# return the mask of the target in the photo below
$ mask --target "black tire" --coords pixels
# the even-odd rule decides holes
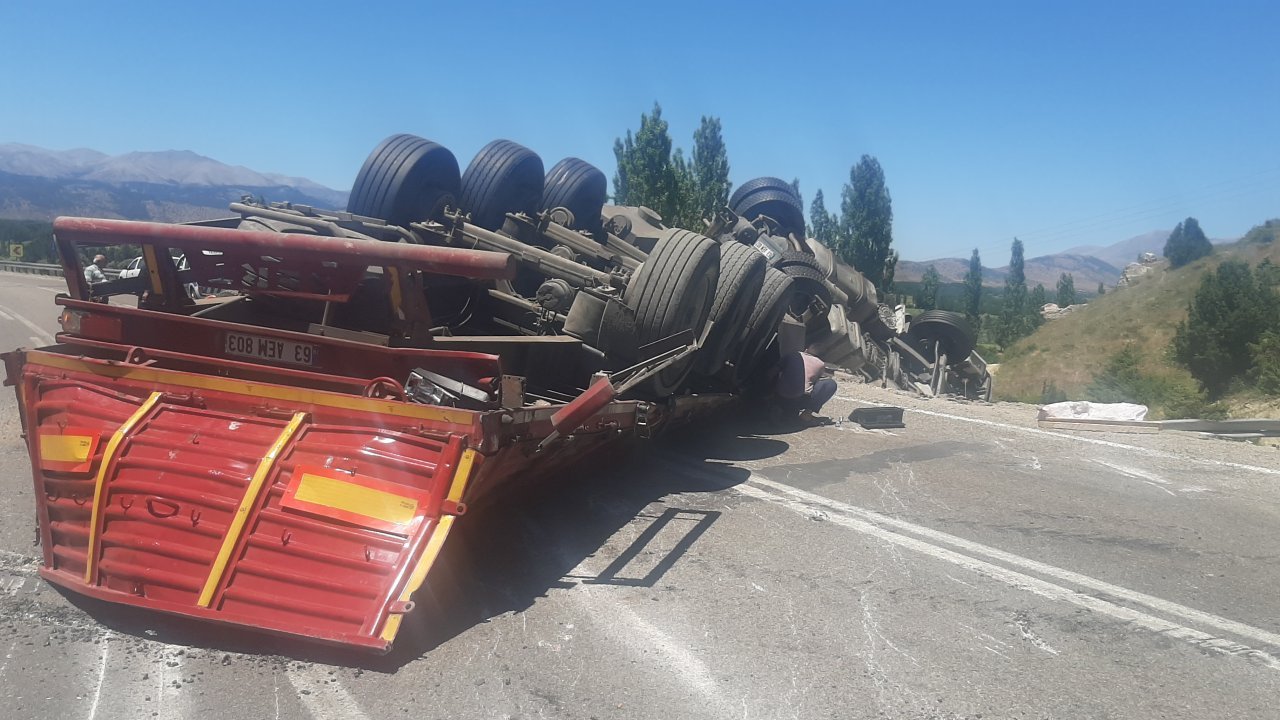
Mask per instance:
[[[483,228],[496,231],[503,226],[507,213],[535,213],[542,200],[544,173],[542,161],[532,150],[508,140],[496,140],[483,147],[473,159],[462,176],[458,205],[470,214],[472,223]]]
[[[761,177],[746,182],[733,193],[729,203],[732,211],[750,222],[763,215],[771,218],[777,222],[781,232],[795,234],[801,237],[805,234],[805,218],[803,206],[790,184],[780,179],[771,177]]]
[[[831,288],[826,281],[824,272],[810,264],[802,263],[793,263],[778,269],[792,278],[794,282],[793,289],[793,297],[790,310],[791,314],[800,317],[816,300],[826,307],[830,307],[832,300]]]
[[[907,333],[908,338],[928,357],[933,354],[934,347],[947,356],[949,363],[961,362],[968,358],[976,346],[976,337],[963,314],[951,311],[931,310],[920,313],[913,319]]]
[[[793,279],[787,274],[773,268],[767,268],[759,295],[747,322],[732,373],[732,381],[736,386],[746,382],[757,364],[762,353],[772,340],[791,303],[794,294]]]
[[[714,299],[720,264],[720,248],[718,243],[702,235],[682,229],[670,229],[660,236],[647,260],[636,272],[624,294],[624,302],[635,310],[636,347],[641,347],[664,339],[686,330],[692,330],[696,338],[700,336],[710,315]],[[647,384],[647,391],[660,399],[677,391],[692,369],[693,358],[687,358],[655,375]]]
[[[762,288],[767,268],[766,258],[752,247],[735,242],[721,244],[720,272],[714,300],[709,318],[714,323],[706,343],[697,355],[693,370],[700,375],[712,376],[734,357],[746,330],[746,325]]]
[[[460,187],[458,163],[454,155],[442,145],[410,134],[398,134],[387,138],[370,153],[357,175],[347,205],[347,212],[382,219],[390,224],[404,226],[412,222],[441,219],[443,208],[456,203]]]
[[[603,171],[580,159],[571,157],[560,161],[546,174],[540,208],[545,211],[558,207],[568,208],[574,217],[573,228],[598,235],[602,228],[602,210],[607,194],[607,181]]]
[[[784,269],[791,266],[802,265],[808,267],[825,275],[824,269],[820,266],[815,256],[811,254],[787,248],[784,248],[779,254],[778,259],[774,261],[773,266],[779,269]]]
[[[770,176],[762,176],[747,181],[737,187],[731,195],[728,203],[731,209],[737,205],[748,195],[761,189],[781,190],[795,197],[794,190],[791,184],[779,178]],[[796,205],[800,200],[796,198]]]

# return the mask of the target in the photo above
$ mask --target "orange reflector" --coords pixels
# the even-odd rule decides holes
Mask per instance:
[[[41,427],[39,431],[39,452],[42,469],[63,472],[83,473],[91,471],[92,459],[99,443],[101,434],[96,431],[80,428],[67,427],[60,429],[56,427]]]
[[[360,475],[342,473],[330,468],[298,466],[281,501],[282,507],[312,514],[324,516],[375,529],[405,534],[418,517],[421,508],[426,499],[426,492]]]

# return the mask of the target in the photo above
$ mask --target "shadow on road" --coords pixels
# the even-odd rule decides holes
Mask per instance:
[[[767,459],[787,451],[788,442],[764,436],[750,418],[694,423],[674,430],[656,441],[637,442],[628,452],[616,452],[586,460],[568,473],[508,493],[488,507],[471,510],[459,521],[424,586],[414,597],[417,608],[407,616],[392,652],[379,656],[191,621],[65,593],[68,599],[102,624],[121,634],[173,644],[222,652],[280,656],[284,659],[356,667],[377,672],[393,672],[471,627],[507,613],[525,611],[550,590],[580,583],[651,587],[688,552],[721,515],[720,511],[681,507],[679,500],[649,516],[649,526],[602,571],[590,577],[574,571],[622,528],[637,519],[654,503],[676,495],[719,491],[746,481],[749,471],[732,465],[736,461]],[[626,569],[633,559],[646,551],[661,532],[669,549],[643,574]]]

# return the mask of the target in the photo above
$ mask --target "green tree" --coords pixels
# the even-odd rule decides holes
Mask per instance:
[[[1008,346],[1017,340],[1029,334],[1034,328],[1035,324],[1031,316],[1033,312],[1038,316],[1038,310],[1031,308],[1025,279],[1023,243],[1015,237],[1012,244],[1011,257],[997,329],[997,341],[1003,346]]]
[[[1250,349],[1254,365],[1253,370],[1253,378],[1259,391],[1272,395],[1280,395],[1280,329],[1266,331],[1262,334],[1257,342],[1250,345]]]
[[[1098,285],[1097,292],[1097,296],[1102,296],[1106,294],[1106,289],[1104,283],[1100,281]]]
[[[921,310],[933,310],[937,308],[937,299],[940,282],[940,276],[934,265],[931,264],[923,273],[920,294],[917,304]]]
[[[1174,358],[1186,368],[1212,398],[1220,397],[1235,379],[1242,377],[1252,369],[1256,359],[1252,346],[1263,346],[1262,336],[1269,330],[1280,331],[1280,297],[1265,279],[1258,279],[1246,262],[1232,260],[1224,262],[1214,271],[1206,272],[1188,308],[1188,318],[1177,326],[1172,345]]]
[[[896,267],[899,257],[896,250],[890,250],[890,251],[884,262],[881,280],[881,286],[886,296],[892,295],[895,291],[895,285],[894,281],[895,277]]]
[[[700,221],[711,216],[727,203],[731,188],[729,177],[730,167],[726,148],[721,133],[721,123],[719,118],[702,116],[698,130],[694,134],[691,175],[694,187],[695,201],[693,205],[694,221]],[[700,230],[701,224],[684,226]]]
[[[1195,260],[1208,255],[1212,253],[1212,245],[1205,235],[1195,218],[1189,217],[1177,225],[1167,240],[1163,250],[1163,255],[1170,260],[1171,268],[1181,267]]]
[[[809,230],[811,236],[830,248],[834,247],[836,242],[839,228],[839,220],[836,215],[827,211],[823,192],[818,189],[810,206],[809,217],[810,226]]]
[[[690,186],[687,167],[681,154],[673,159],[672,144],[667,122],[662,119],[660,105],[655,102],[651,116],[642,113],[639,130],[633,135],[629,129],[624,138],[616,139],[614,146],[617,168],[614,178],[614,203],[626,205],[644,205],[654,210],[670,223],[682,216],[682,210],[688,206],[687,196]]]
[[[1077,299],[1076,294],[1073,275],[1069,273],[1061,273],[1057,284],[1056,303],[1061,307],[1066,307],[1070,305],[1075,304]]]
[[[1031,291],[1029,296],[1028,307],[1033,310],[1038,314],[1047,302],[1047,294],[1043,284],[1039,284]]]
[[[881,166],[875,157],[865,154],[851,170],[849,182],[845,184],[842,194],[840,230],[837,250],[843,259],[858,270],[879,289],[885,290],[886,276],[891,282],[897,258],[891,251],[892,239],[892,203]]]
[[[982,266],[979,251],[976,247],[972,253],[968,269],[963,281],[963,307],[967,320],[973,327],[975,334],[979,329],[981,320]]]

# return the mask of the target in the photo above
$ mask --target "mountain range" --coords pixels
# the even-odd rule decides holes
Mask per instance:
[[[1137,261],[1142,254],[1149,252],[1160,257],[1171,230],[1158,230],[1135,236],[1108,246],[1077,246],[1055,254],[1030,258],[1024,261],[1024,272],[1028,286],[1043,284],[1047,290],[1054,290],[1062,272],[1071,274],[1076,288],[1091,293],[1099,282],[1109,287],[1116,283],[1126,265]],[[960,258],[945,258],[920,262],[899,260],[895,274],[895,280],[906,282],[919,282],[925,270],[932,264],[937,270],[943,283],[961,282],[968,271],[969,260]],[[983,286],[1003,286],[1008,273],[1008,266],[990,268],[983,266]],[[1239,238],[1210,238],[1214,245],[1232,242]]]
[[[1082,291],[1093,291],[1100,282],[1111,287],[1119,280],[1122,271],[1115,266],[1094,256],[1068,252],[1026,259],[1024,263],[1024,272],[1028,286],[1033,287],[1037,284],[1043,284],[1047,290],[1054,290],[1062,272],[1072,274],[1075,286]],[[931,264],[938,272],[942,283],[961,283],[969,268],[969,259],[945,258],[920,262],[900,260],[896,266],[895,281],[904,282],[920,282],[925,271]],[[1008,274],[1008,267],[990,268],[983,266],[983,286],[1003,286]]]
[[[0,218],[50,221],[59,214],[172,222],[202,220],[228,216],[228,204],[249,194],[270,201],[285,201],[332,209],[346,207],[348,192],[333,189],[304,178],[259,172],[242,166],[232,166],[187,150],[132,152],[114,156],[86,148],[56,151],[19,143],[0,143]],[[1060,253],[1030,258],[1024,263],[1027,283],[1053,289],[1062,273],[1071,273],[1080,290],[1092,290],[1099,282],[1111,287],[1120,277],[1122,268],[1144,252],[1160,253],[1170,231],[1149,232],[1109,246],[1079,246]],[[903,260],[897,264],[896,280],[916,283],[931,264],[937,269],[943,282],[961,282],[969,267],[967,258],[943,258],[919,262]],[[983,268],[984,285],[1003,286],[1009,268]]]
[[[49,220],[61,214],[174,222],[180,222],[226,216],[228,204],[250,194],[271,201],[286,201],[326,208],[344,208],[348,194],[303,178],[258,172],[242,166],[232,166],[187,150],[128,153],[112,156],[90,149],[55,151],[24,144],[0,144],[0,217],[14,219]]]

